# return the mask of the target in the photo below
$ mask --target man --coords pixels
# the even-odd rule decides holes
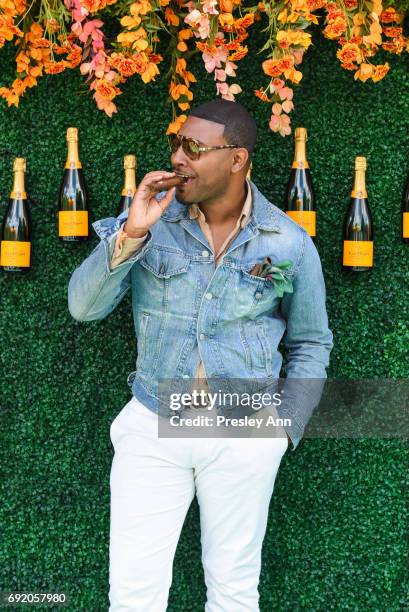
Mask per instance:
[[[289,352],[285,380],[325,379],[332,343],[325,306],[325,289],[318,252],[307,233],[268,201],[247,177],[256,139],[256,123],[239,103],[216,99],[193,109],[177,135],[171,137],[173,169],[190,177],[187,183],[157,194],[172,172],[150,171],[141,181],[130,208],[119,217],[100,220],[92,224],[102,241],[72,275],[69,285],[69,311],[76,320],[88,322],[109,316],[130,288],[138,348],[136,370],[127,378],[134,395],[111,424],[111,438],[115,452],[111,471],[110,612],[165,612],[172,578],[172,564],[183,521],[196,491],[200,509],[202,554],[207,590],[206,612],[258,612],[258,585],[261,566],[261,550],[276,473],[290,439],[295,449],[318,398],[292,390],[292,402],[277,406],[278,415],[291,421],[279,436],[235,438],[166,438],[158,436],[158,420],[163,419],[158,398],[159,379],[202,379],[210,381],[244,379],[278,379],[283,359],[277,349],[281,338]],[[286,291],[281,294],[274,279],[260,276],[260,266],[266,261],[279,266],[278,278],[285,281]]]

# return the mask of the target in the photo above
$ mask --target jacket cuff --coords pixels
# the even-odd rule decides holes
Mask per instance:
[[[144,238],[144,243],[141,248],[138,248],[134,254],[129,257],[124,261],[113,268],[111,266],[112,257],[119,231],[126,220],[128,212],[127,210],[118,217],[110,217],[99,220],[92,224],[93,229],[104,244],[105,248],[106,262],[106,268],[109,273],[114,274],[117,270],[121,269],[128,264],[133,264],[141,258],[149,247],[152,237],[151,233],[148,229],[147,238]]]

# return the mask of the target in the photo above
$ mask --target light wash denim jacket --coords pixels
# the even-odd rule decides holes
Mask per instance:
[[[283,425],[291,438],[294,451],[303,435],[305,427],[319,401],[333,343],[333,337],[328,325],[325,301],[325,288],[319,255],[309,235],[278,208],[269,202],[250,180],[253,203],[251,217],[229,246],[219,266],[215,266],[213,253],[196,219],[189,219],[188,206],[178,202],[175,196],[156,224],[150,229],[143,245],[128,259],[111,270],[110,263],[118,231],[128,215],[128,210],[118,216],[95,221],[92,225],[101,240],[91,253],[72,274],[68,289],[68,307],[73,318],[81,322],[103,319],[111,313],[131,287],[133,313],[137,342],[136,370],[129,374],[128,383],[134,396],[151,410],[158,412],[158,378],[174,379],[193,378],[201,358],[208,379],[261,379],[271,382],[279,377],[283,358],[277,347],[282,339],[288,351],[288,362],[285,367],[286,381],[301,381],[293,389],[289,388],[288,401],[276,407],[279,418],[291,418],[291,426]],[[286,292],[281,299],[276,293],[273,280],[250,275],[250,270],[268,255],[275,264],[290,259],[293,265],[283,272],[293,284],[293,293]],[[306,378],[322,382],[312,390],[302,386]]]

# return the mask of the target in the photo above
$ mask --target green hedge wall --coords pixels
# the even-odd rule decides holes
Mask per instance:
[[[108,610],[109,510],[109,476],[113,451],[109,435],[111,421],[130,398],[126,377],[134,368],[136,356],[130,297],[126,297],[113,314],[103,321],[81,324],[71,319],[67,306],[67,284],[72,273],[99,241],[94,231],[89,244],[68,246],[58,243],[56,222],[57,196],[66,153],[65,130],[70,125],[79,127],[81,156],[89,189],[92,221],[114,215],[121,187],[123,154],[137,154],[139,180],[147,171],[169,166],[165,129],[171,115],[166,84],[157,81],[146,86],[136,78],[127,83],[118,101],[119,113],[111,119],[98,111],[79,74],[69,73],[46,78],[20,102],[20,109],[0,107],[0,185],[2,217],[11,185],[13,156],[27,157],[27,188],[34,202],[32,269],[27,277],[15,278],[0,271],[1,318],[0,437],[0,589],[67,592],[71,600],[67,610]],[[352,74],[339,68],[334,44],[317,35],[305,59],[303,83],[296,90],[293,124],[308,127],[308,151],[318,203],[319,248],[326,280],[328,311],[335,344],[328,376],[335,378],[378,378],[409,377],[409,247],[400,242],[400,200],[409,167],[409,86],[408,57],[385,56],[392,66],[389,75],[379,84],[354,82]],[[287,451],[278,474],[263,551],[263,566],[260,585],[261,612],[310,610],[403,611],[407,589],[406,490],[407,448],[403,439],[304,439],[294,454]],[[251,178],[271,201],[281,207],[293,151],[292,138],[283,138],[268,131],[269,108],[254,97],[252,91],[265,83],[261,69],[262,56],[253,52],[240,63],[237,80],[246,91],[238,98],[258,120],[259,132]],[[375,267],[372,273],[351,278],[340,271],[342,222],[350,193],[355,155],[368,157],[367,187],[375,224]],[[178,546],[169,603],[170,612],[198,612],[204,609],[205,591],[200,555],[199,509],[194,499]],[[206,75],[199,56],[191,64],[196,75],[195,104],[214,97],[214,81]],[[12,48],[1,51],[1,85],[13,78]],[[261,25],[250,47],[262,47]]]

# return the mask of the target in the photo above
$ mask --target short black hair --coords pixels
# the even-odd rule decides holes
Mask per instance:
[[[228,144],[235,144],[246,149],[249,154],[249,160],[252,158],[257,134],[257,126],[255,121],[244,106],[237,102],[226,100],[222,98],[217,98],[204,103],[190,111],[189,116],[193,116],[224,125],[224,130],[223,135]]]

